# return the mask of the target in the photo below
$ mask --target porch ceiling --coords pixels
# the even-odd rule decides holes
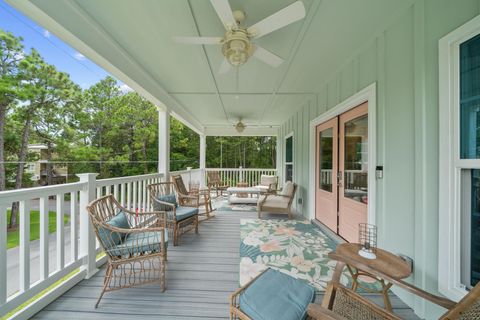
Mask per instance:
[[[306,18],[258,40],[258,44],[284,58],[285,62],[279,68],[273,68],[252,58],[238,70],[238,78],[234,69],[224,75],[217,73],[223,57],[218,46],[198,46],[177,44],[172,41],[172,36],[221,36],[225,31],[209,1],[205,0],[33,0],[21,1],[6,0],[12,5],[130,86],[157,104],[166,106],[199,132],[219,132],[223,130],[233,131],[232,126],[240,118],[251,128],[274,131],[309,98],[313,96],[322,83],[367,41],[372,40],[375,33],[383,28],[395,14],[406,9],[414,1],[382,0],[302,0],[307,10]],[[229,0],[233,9],[241,9],[247,13],[246,25],[250,25],[290,4],[295,0]]]

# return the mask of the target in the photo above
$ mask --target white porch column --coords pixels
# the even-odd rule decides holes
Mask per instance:
[[[200,134],[200,154],[199,165],[201,173],[200,181],[200,185],[205,188],[206,183],[205,179],[206,175],[206,136],[202,134]]]
[[[164,173],[165,181],[169,181],[170,153],[170,114],[166,111],[159,109],[158,120],[158,173]]]
[[[284,180],[283,173],[283,151],[282,153],[284,139],[281,133],[280,129],[279,128],[277,136],[276,149],[276,164],[277,174],[279,178],[279,183],[278,187],[284,186],[283,185]]]
[[[84,263],[82,268],[86,270],[86,277],[87,279],[94,275],[98,270],[96,266],[96,239],[93,226],[90,221],[86,207],[89,203],[95,199],[96,195],[96,179],[97,173],[85,173],[76,175],[80,178],[80,182],[86,182],[87,186],[84,190],[80,191],[80,246],[79,255],[84,257]]]

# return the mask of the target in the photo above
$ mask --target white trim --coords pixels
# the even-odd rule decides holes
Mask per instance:
[[[377,141],[376,132],[376,115],[377,111],[376,94],[376,83],[373,83],[356,93],[326,112],[314,119],[310,121],[310,137],[309,172],[315,172],[315,158],[316,126],[349,110],[365,102],[368,102],[368,137],[369,139],[368,146],[368,222],[372,224],[376,224],[376,181],[375,177],[376,159],[376,145]],[[315,174],[311,174],[309,180],[309,209],[310,219],[315,219]]]
[[[286,181],[283,180],[286,178],[286,168],[287,164],[291,164],[292,166],[292,182],[295,182],[296,175],[294,174],[296,173],[295,166],[295,138],[294,131],[291,131],[291,132],[284,136],[283,145],[284,152],[282,161],[283,165],[282,171],[283,175],[281,183],[282,183],[282,186]],[[289,138],[292,137],[292,161],[287,163],[286,158],[286,142],[288,138]]]
[[[439,236],[438,291],[453,300],[459,301],[467,292],[460,280],[461,254],[461,207],[461,194],[460,190],[461,182],[460,176],[462,168],[480,168],[480,161],[473,159],[460,160],[459,153],[459,49],[460,44],[480,33],[480,17],[479,15],[439,40],[439,180]]]

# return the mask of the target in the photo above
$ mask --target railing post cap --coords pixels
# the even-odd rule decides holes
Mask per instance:
[[[79,174],[77,174],[75,175],[81,179],[79,180],[86,180],[90,178],[96,178],[98,175],[98,173],[83,173]]]

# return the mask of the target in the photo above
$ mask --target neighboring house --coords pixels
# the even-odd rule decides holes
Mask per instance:
[[[38,160],[34,162],[28,162],[27,165],[26,172],[32,175],[32,181],[39,185],[47,185],[47,171],[48,157],[47,153],[48,147],[44,144],[29,144],[28,149],[29,153],[34,153],[38,155]],[[57,184],[66,183],[68,175],[68,169],[67,165],[54,163],[53,165],[52,172],[53,173],[52,184]]]

